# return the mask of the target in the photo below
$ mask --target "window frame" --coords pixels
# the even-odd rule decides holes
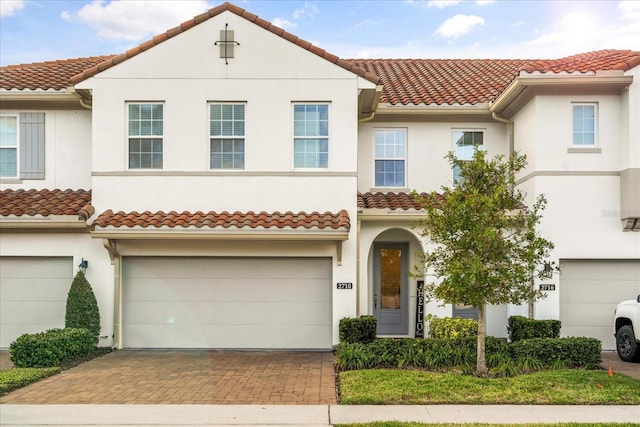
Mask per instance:
[[[246,170],[246,135],[247,101],[211,101],[207,103],[208,117],[208,130],[209,147],[208,151],[209,155],[209,170],[214,171],[235,171]],[[212,128],[212,108],[216,105],[225,105],[236,106],[238,105],[243,107],[243,131],[242,135],[213,135]],[[212,166],[212,158],[213,152],[212,147],[214,139],[225,140],[242,141],[243,145],[242,156],[242,167],[237,167],[227,168],[223,167],[217,168]],[[233,125],[235,129],[235,120],[232,119]],[[221,151],[221,155],[225,155],[224,150]]]
[[[473,159],[460,158],[456,152],[456,143],[459,138],[455,140],[455,133],[457,132],[468,133],[466,132],[475,133],[482,133],[482,144],[477,145],[473,144],[474,147],[479,147],[478,149],[482,151],[486,151],[486,138],[487,130],[484,128],[451,128],[451,144],[452,150],[456,158],[463,161],[469,161]],[[458,181],[459,177],[456,176],[456,168],[454,165],[452,168],[452,181],[454,185]]]
[[[127,141],[126,158],[127,170],[136,171],[145,171],[164,170],[164,148],[165,108],[164,110],[165,102],[163,101],[125,101],[126,119],[126,134]],[[162,107],[162,135],[131,135],[130,106],[133,105],[158,105]],[[160,153],[162,166],[158,167],[132,167],[131,156],[131,147],[132,139],[145,140],[154,140],[159,139],[162,146]],[[154,152],[152,147],[151,156],[152,154],[152,166],[153,164],[153,156]],[[141,160],[139,164],[143,164]]]
[[[408,141],[408,128],[404,127],[400,127],[396,128],[392,127],[381,127],[379,128],[373,128],[373,149],[374,165],[373,175],[374,188],[407,188],[407,175]],[[377,150],[377,146],[376,137],[379,132],[398,132],[399,130],[404,134],[403,143],[403,151],[404,155],[400,158],[395,156],[391,157],[387,156],[378,157],[376,152]],[[377,178],[377,161],[402,161],[403,165],[403,181],[401,185],[387,185],[378,183]]]
[[[15,134],[15,147],[7,146],[0,146],[0,149],[8,149],[15,148],[16,171],[15,175],[0,175],[0,179],[20,179],[20,114],[16,113],[9,113],[5,114],[0,114],[0,118],[15,118],[15,127],[16,125]]]
[[[292,134],[292,166],[294,170],[307,170],[312,171],[325,170],[329,170],[330,164],[330,154],[329,145],[331,137],[331,103],[327,101],[296,101],[292,103],[291,112]],[[296,121],[295,117],[296,113],[296,106],[302,106],[326,106],[327,112],[327,127],[326,135],[296,135]],[[315,140],[317,141],[326,140],[326,166],[307,166],[306,164],[303,166],[296,166],[296,140],[304,140],[308,141]],[[320,163],[320,156],[323,152],[318,148],[315,153],[317,157],[317,162]]]
[[[571,102],[571,148],[593,148],[598,147],[598,102]],[[593,107],[593,127],[590,131],[593,137],[593,143],[588,144],[580,143],[576,143],[576,132],[581,132],[581,136],[587,133],[587,132],[576,130],[576,107]]]

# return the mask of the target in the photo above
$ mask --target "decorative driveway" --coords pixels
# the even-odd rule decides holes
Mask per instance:
[[[197,350],[139,351],[119,350],[90,361],[43,380],[0,397],[0,403],[23,404],[329,404],[336,403],[335,377],[333,365],[334,357],[331,352],[306,352],[262,351],[258,352]]]

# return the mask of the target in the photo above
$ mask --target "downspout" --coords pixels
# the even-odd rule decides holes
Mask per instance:
[[[358,219],[357,224],[356,247],[356,307],[356,317],[360,317],[360,239],[361,225],[361,221],[362,220]]]
[[[375,116],[376,112],[374,111],[372,111],[369,116],[363,118],[358,120],[358,123],[361,123],[371,121]]]
[[[103,241],[103,245],[107,250],[111,259],[111,263],[114,267],[114,331],[112,348],[119,349],[122,347],[121,342],[121,337],[122,303],[121,298],[122,292],[121,269],[121,257],[117,250],[115,241],[105,238]]]

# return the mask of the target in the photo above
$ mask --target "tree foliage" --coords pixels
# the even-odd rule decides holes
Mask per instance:
[[[417,224],[419,233],[433,244],[433,248],[423,254],[422,259],[425,268],[432,270],[440,281],[425,284],[425,293],[428,298],[441,300],[446,303],[472,305],[478,309],[478,356],[476,374],[487,375],[484,351],[484,339],[486,335],[485,306],[489,304],[499,304],[531,302],[543,297],[543,293],[533,287],[533,275],[535,270],[548,256],[554,244],[539,236],[537,228],[547,201],[543,195],[539,195],[532,206],[526,207],[524,193],[515,188],[515,175],[526,167],[526,156],[515,154],[506,160],[503,155],[490,158],[485,151],[476,150],[471,161],[458,160],[452,152],[447,155],[449,163],[460,170],[460,177],[453,187],[442,187],[440,194],[433,192],[422,197],[414,194],[425,208],[426,214]]]
[[[100,317],[99,310],[95,296],[90,284],[82,271],[78,271],[72,283],[67,297],[65,319],[65,328],[84,328],[89,330],[93,336],[96,344],[99,340],[100,326]]]

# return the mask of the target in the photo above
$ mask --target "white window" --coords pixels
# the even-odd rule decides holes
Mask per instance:
[[[328,168],[329,118],[328,119],[329,108],[328,104],[293,104],[294,114],[293,120],[294,124],[294,168]]]
[[[0,177],[11,178],[18,178],[18,115],[4,115],[0,117]]]
[[[596,143],[596,104],[573,104],[573,145],[580,146],[594,146]]]
[[[218,103],[214,104],[210,104],[210,169],[244,169],[245,163],[245,105],[236,103]]]
[[[128,103],[128,139],[129,169],[163,169],[163,104],[155,103]]]
[[[374,132],[375,156],[375,187],[405,187],[406,147],[406,129],[376,129]]]
[[[453,151],[456,158],[460,160],[467,161],[472,161],[475,150],[484,150],[484,131],[474,130],[453,130],[452,133]],[[454,183],[458,181],[460,177],[460,169],[457,167],[453,167],[453,179]]]

